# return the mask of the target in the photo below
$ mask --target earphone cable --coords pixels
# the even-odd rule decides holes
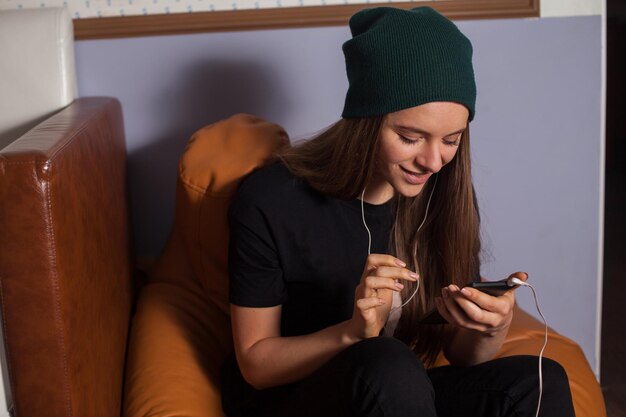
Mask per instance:
[[[539,396],[537,408],[535,417],[539,416],[540,407],[542,398],[543,388],[542,365],[542,360],[544,351],[547,345],[548,339],[548,325],[546,320],[540,309],[537,295],[534,287],[531,284],[525,283],[521,285],[529,287],[532,291],[537,310],[542,319],[544,323],[545,328],[544,337],[544,342],[539,354],[539,366],[538,364],[539,372]]]
[[[368,235],[368,255],[372,254],[371,253],[371,243],[372,239],[370,230],[366,223],[364,211],[364,194],[367,187],[364,187],[361,198],[361,209],[362,219],[363,223]],[[431,201],[437,182],[438,177],[439,176],[435,175],[434,183],[430,193],[426,208],[424,217],[422,221],[418,227],[416,234],[419,233],[427,218]],[[417,280],[416,287],[411,296],[403,303],[399,306],[393,308],[390,312],[390,314],[394,311],[403,307],[416,295],[419,289],[420,285],[420,280]]]

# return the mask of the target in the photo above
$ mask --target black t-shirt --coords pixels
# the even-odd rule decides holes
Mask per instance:
[[[245,307],[268,307],[282,305],[281,336],[291,336],[308,334],[351,318],[354,301],[354,291],[360,280],[367,256],[368,236],[362,221],[360,200],[340,200],[323,195],[313,189],[303,180],[290,173],[283,163],[277,161],[254,172],[242,181],[229,210],[230,241],[229,246],[230,303]],[[283,391],[292,389],[295,383],[259,392],[244,381],[233,354],[222,367],[222,406],[228,415],[237,416],[245,410],[256,410],[267,398],[280,397]],[[392,202],[379,205],[364,204],[365,218],[372,235],[372,253],[388,253],[392,214]]]
[[[350,318],[352,314],[355,288],[359,283],[367,256],[368,236],[361,218],[361,200],[340,200],[323,195],[313,189],[303,180],[294,176],[280,161],[253,172],[243,181],[230,207],[229,216],[230,234],[229,257],[230,285],[230,303],[246,307],[268,307],[282,304],[281,336],[291,336],[312,333]],[[372,234],[371,253],[388,253],[392,215],[391,202],[380,205],[364,204],[366,222]]]

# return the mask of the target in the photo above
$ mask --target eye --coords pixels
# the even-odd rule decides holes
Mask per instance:
[[[418,141],[417,140],[411,139],[401,135],[398,135],[399,139],[403,142],[407,144],[414,144]]]
[[[446,138],[443,140],[444,144],[450,146],[455,146],[453,147],[459,146],[461,138],[462,138],[462,134],[461,132],[458,136],[454,137],[450,137]]]

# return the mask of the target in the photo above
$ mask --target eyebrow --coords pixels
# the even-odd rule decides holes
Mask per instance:
[[[432,136],[430,132],[425,131],[418,128],[406,126],[404,125],[396,125],[397,128],[405,130],[410,131],[428,136]],[[463,132],[467,129],[464,127],[454,132],[444,135],[444,137],[446,137],[458,134]]]

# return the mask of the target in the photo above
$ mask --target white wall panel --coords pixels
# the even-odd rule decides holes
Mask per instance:
[[[603,13],[605,0],[540,0],[540,13],[541,17],[559,17],[572,16],[595,15],[599,15]]]

